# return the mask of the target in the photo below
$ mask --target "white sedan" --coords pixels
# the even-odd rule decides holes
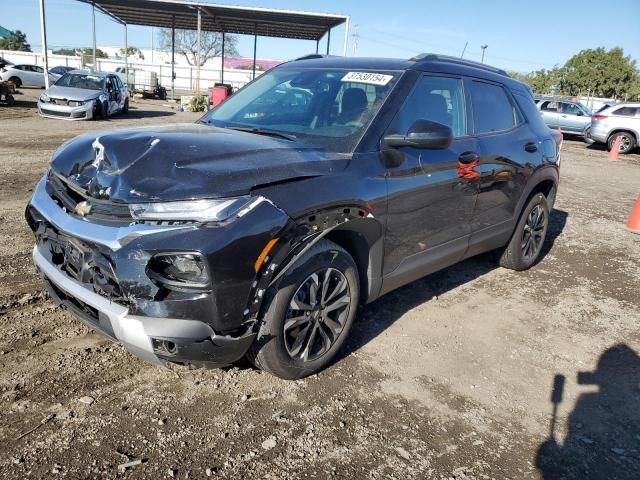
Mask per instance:
[[[0,68],[0,80],[5,81],[12,81],[18,89],[22,86],[45,87],[44,69],[38,65],[21,64],[19,65],[7,65],[4,67]],[[54,83],[60,76],[60,75],[49,73],[49,80],[50,84]]]

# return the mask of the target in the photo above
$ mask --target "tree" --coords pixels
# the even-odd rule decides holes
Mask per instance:
[[[141,60],[144,60],[144,56],[141,50],[138,48],[134,46],[129,46],[126,50],[127,56],[132,57],[137,57]],[[119,56],[124,56],[125,54],[125,50],[126,49],[122,48],[118,51]]]
[[[93,53],[93,47],[86,47],[84,48],[61,48],[53,51],[52,53],[56,55],[77,56],[88,57],[92,57]],[[96,59],[104,58],[108,58],[108,56],[105,52],[98,48],[96,48]]]
[[[197,65],[197,50],[198,38],[197,31],[185,30],[175,30],[175,52],[180,55],[184,56],[189,65]],[[222,34],[218,32],[209,32],[201,31],[201,45],[200,66],[203,66],[210,59],[221,56],[222,50]],[[167,51],[171,51],[172,37],[171,29],[162,29],[159,31],[160,49]],[[225,55],[230,56],[238,56],[237,43],[237,37],[227,34],[225,36]]]
[[[61,48],[56,50],[55,51],[54,49],[52,53],[55,55],[74,56],[78,55],[76,49],[66,48]]]
[[[26,39],[26,34],[19,30],[15,30],[13,37],[0,38],[0,50],[6,50],[21,51],[30,52],[32,51],[30,46]]]
[[[561,67],[554,67],[549,70],[542,69],[527,73],[512,73],[513,77],[528,84],[534,92],[539,94],[552,93],[564,95],[585,95],[612,98],[636,98],[640,93],[640,74],[636,68],[636,62],[628,56],[624,56],[622,48],[616,47],[608,51],[602,48],[584,50],[573,56]]]
[[[549,70],[543,69],[524,74],[523,73],[513,72],[510,75],[514,78],[528,84],[530,86],[534,93],[541,94],[549,93],[555,90],[557,91],[558,82],[559,82],[560,69],[556,66]]]
[[[629,56],[625,56],[622,48],[616,47],[608,51],[601,47],[600,48],[583,50],[569,59],[564,66],[560,82],[562,91],[570,95],[587,94],[604,97],[611,97],[622,98],[629,94],[637,77],[636,62]]]

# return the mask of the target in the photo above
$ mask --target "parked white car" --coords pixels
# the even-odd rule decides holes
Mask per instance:
[[[640,143],[640,103],[619,103],[603,109],[599,111],[591,117],[591,138],[595,141],[601,143],[606,144],[608,149],[611,150],[617,138],[620,138],[619,152],[624,154],[632,152]]]
[[[11,81],[15,84],[17,88],[24,86],[38,87],[45,88],[45,84],[44,69],[38,65],[21,64],[19,65],[7,65],[0,69],[0,79],[4,81]],[[53,73],[49,73],[49,80],[50,84],[54,83],[61,76]]]
[[[38,109],[41,116],[52,118],[60,118],[70,120],[80,120],[100,118],[105,118],[117,113],[127,113],[129,108],[129,93],[127,88],[115,73],[95,72],[83,70],[73,70],[60,78],[40,96],[38,103]]]

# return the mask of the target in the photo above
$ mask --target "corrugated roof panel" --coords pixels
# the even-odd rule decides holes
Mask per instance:
[[[197,30],[197,10],[201,9],[201,29],[207,31],[223,31],[227,33],[266,36],[310,40],[318,40],[330,29],[347,21],[347,16],[307,12],[233,6],[191,2],[179,0],[78,0],[85,3],[94,4],[100,10],[122,23],[169,28],[175,23],[176,28],[193,30]]]

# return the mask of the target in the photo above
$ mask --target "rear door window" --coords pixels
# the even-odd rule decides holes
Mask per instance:
[[[622,107],[612,112],[615,115],[621,116],[632,117],[637,116],[639,108],[629,107]]]
[[[502,86],[474,80],[470,82],[470,95],[473,109],[474,133],[479,134],[498,132],[508,130],[515,126],[519,118],[518,113]]]
[[[559,106],[558,102],[554,101],[547,101],[542,103],[541,107],[540,107],[542,111],[553,112],[558,112],[559,110]]]

